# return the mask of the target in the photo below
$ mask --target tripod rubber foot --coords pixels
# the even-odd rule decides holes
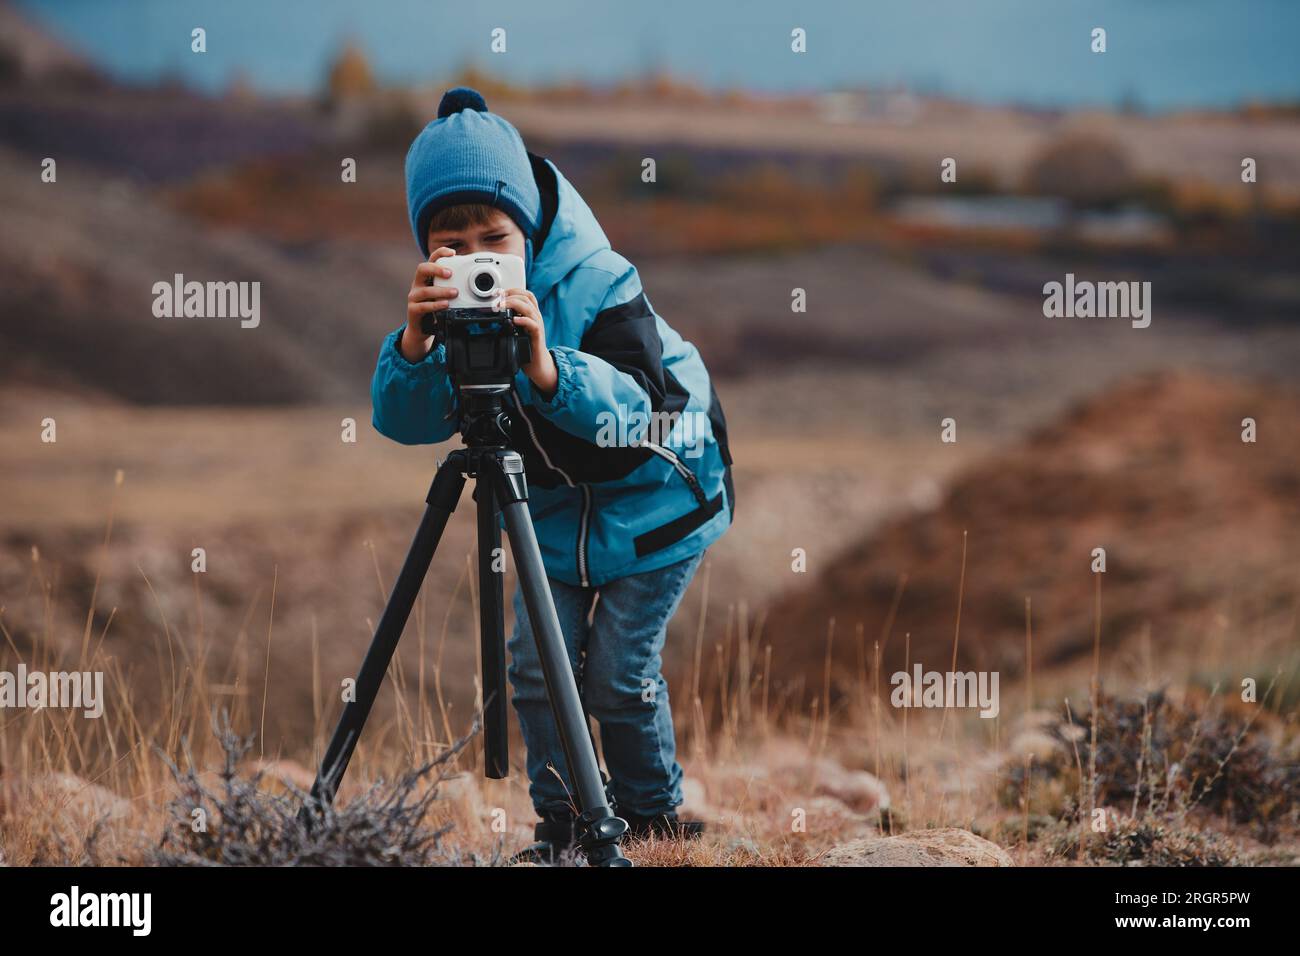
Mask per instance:
[[[618,843],[629,827],[626,821],[616,816],[606,807],[600,807],[579,816],[576,822],[580,833],[577,843],[589,865],[605,867],[621,867],[634,865],[622,853]]]

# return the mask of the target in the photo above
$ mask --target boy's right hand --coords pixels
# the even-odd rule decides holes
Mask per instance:
[[[404,358],[413,365],[427,356],[433,345],[434,337],[424,333],[421,326],[424,316],[447,308],[450,299],[456,298],[457,290],[451,286],[438,287],[431,284],[435,277],[449,278],[452,273],[449,267],[438,264],[437,259],[456,255],[453,249],[444,246],[434,250],[428,260],[418,266],[408,295],[407,312],[407,324],[400,341],[400,350]]]

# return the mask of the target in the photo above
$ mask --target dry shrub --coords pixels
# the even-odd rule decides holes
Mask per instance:
[[[289,784],[287,795],[263,789],[264,771],[241,777],[239,767],[256,737],[239,737],[224,717],[212,727],[225,756],[216,787],[208,787],[193,766],[183,771],[167,759],[181,793],[169,806],[172,822],[148,862],[155,865],[304,866],[391,866],[490,865],[502,863],[499,853],[485,859],[444,847],[441,840],[453,827],[431,828],[424,822],[453,757],[466,745],[475,730],[434,759],[390,782],[379,781],[343,806],[327,806],[315,816],[310,829],[297,816],[308,795]],[[195,810],[202,810],[203,826],[196,828]]]
[[[1194,809],[1211,813],[1233,823],[1249,826],[1261,840],[1275,840],[1282,828],[1300,823],[1300,763],[1295,754],[1297,740],[1273,739],[1254,726],[1251,718],[1225,715],[1212,699],[1191,698],[1176,704],[1162,689],[1134,700],[1101,693],[1097,713],[1096,804],[1124,808],[1132,818],[1173,819],[1180,825]],[[1087,788],[1079,770],[1091,766],[1091,712],[1063,709],[1058,723],[1048,732],[1061,744],[1054,752],[1037,761],[1030,771],[1031,783],[1039,794],[1060,794],[1059,810],[1063,819],[1075,821],[1086,815]],[[1004,805],[1015,805],[1024,791],[1024,768],[1012,766],[1001,793]]]
[[[1049,841],[1049,856],[1067,860],[1080,858],[1079,837],[1084,834],[1084,855],[1089,862],[1129,866],[1229,866],[1238,863],[1237,850],[1219,835],[1172,823],[1162,823],[1148,816],[1142,818],[1120,817],[1103,833],[1092,833],[1075,826],[1060,826]]]

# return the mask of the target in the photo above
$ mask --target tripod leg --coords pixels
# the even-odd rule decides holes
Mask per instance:
[[[311,812],[332,801],[381,686],[383,678],[400,638],[437,546],[464,487],[463,452],[451,453],[439,468],[426,497],[427,506],[377,628],[374,638],[357,675],[354,699],[347,703],[328,746],[308,801],[298,818],[310,826]]]
[[[496,492],[500,501],[526,607],[537,646],[547,692],[555,718],[565,758],[579,802],[579,842],[590,864],[616,866],[630,865],[617,844],[627,827],[626,822],[614,816],[608,804],[592,741],[530,517],[526,504],[526,483],[519,454],[507,451],[496,458]]]
[[[505,689],[506,675],[503,573],[495,569],[502,541],[495,495],[490,479],[476,482],[480,622],[480,637],[484,734],[485,775],[492,779],[502,779],[508,775],[508,701]]]

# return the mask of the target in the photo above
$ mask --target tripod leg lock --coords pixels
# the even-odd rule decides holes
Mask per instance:
[[[616,816],[606,807],[597,807],[582,813],[576,820],[577,842],[591,866],[630,866],[631,862],[624,857],[619,848],[619,842],[630,826],[625,820]]]
[[[425,499],[427,504],[450,513],[455,511],[465,484],[464,472],[467,468],[467,457],[463,449],[457,449],[449,454],[439,466]]]
[[[517,452],[506,450],[496,453],[496,468],[491,476],[495,493],[499,501],[504,505],[520,502],[526,502],[528,498],[527,484],[521,456]]]

